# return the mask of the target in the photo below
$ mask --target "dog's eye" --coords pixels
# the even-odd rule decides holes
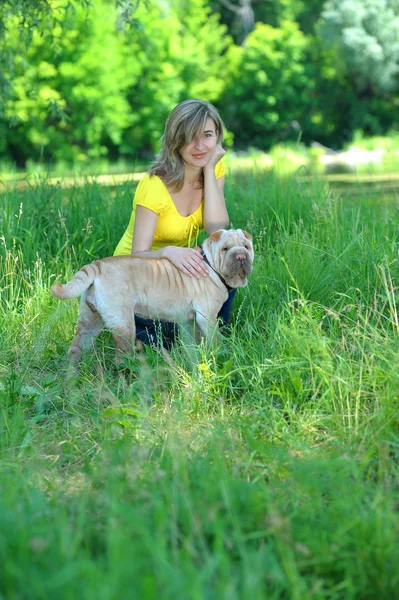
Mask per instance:
[[[223,252],[227,252],[228,248],[229,247],[223,247],[222,250]]]

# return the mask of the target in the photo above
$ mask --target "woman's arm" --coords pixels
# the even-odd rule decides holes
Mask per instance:
[[[229,216],[226,208],[223,190],[225,178],[223,177],[216,179],[215,172],[215,166],[226,152],[219,143],[215,148],[211,157],[204,169],[204,227],[209,236],[218,229],[226,229],[229,225]]]
[[[208,271],[203,261],[201,253],[193,248],[185,248],[173,246],[169,246],[156,250],[151,250],[157,223],[158,214],[142,206],[136,206],[136,213],[133,236],[132,250],[131,254],[135,257],[150,258],[166,258],[188,276],[197,278],[208,275]]]
[[[142,256],[154,258],[164,258],[162,249],[155,251],[151,250],[159,214],[143,206],[136,206],[136,212],[133,235],[132,248],[131,252],[132,256]]]

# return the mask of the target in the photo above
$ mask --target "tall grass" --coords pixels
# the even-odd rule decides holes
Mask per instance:
[[[398,197],[381,195],[374,189],[361,196],[339,195],[320,181],[304,184],[294,179],[249,172],[230,176],[226,192],[233,226],[245,228],[255,236],[256,260],[249,285],[237,294],[231,328],[219,350],[195,347],[185,340],[173,349],[171,365],[151,349],[130,358],[131,376],[123,376],[114,365],[111,336],[103,334],[75,377],[69,379],[66,352],[75,326],[77,303],[57,303],[47,291],[56,277],[66,278],[85,262],[111,254],[128,221],[134,187],[130,184],[113,189],[90,185],[69,190],[43,184],[25,193],[11,192],[1,195],[0,337],[0,599],[60,598],[107,599],[129,598],[368,599],[395,599],[399,587],[398,506],[398,456],[399,325],[397,307]]]

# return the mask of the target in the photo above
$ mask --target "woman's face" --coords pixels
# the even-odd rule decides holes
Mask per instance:
[[[180,150],[180,154],[185,164],[201,168],[207,164],[217,143],[217,134],[214,121],[210,118],[208,118],[202,135],[196,135],[194,139]]]

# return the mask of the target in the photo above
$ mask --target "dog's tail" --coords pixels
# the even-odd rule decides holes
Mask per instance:
[[[95,261],[96,262],[83,266],[81,270],[76,273],[72,280],[65,284],[62,284],[58,282],[53,285],[50,289],[51,293],[58,299],[63,300],[75,298],[81,295],[86,290],[87,290],[94,281],[97,275],[101,273],[99,262]]]

